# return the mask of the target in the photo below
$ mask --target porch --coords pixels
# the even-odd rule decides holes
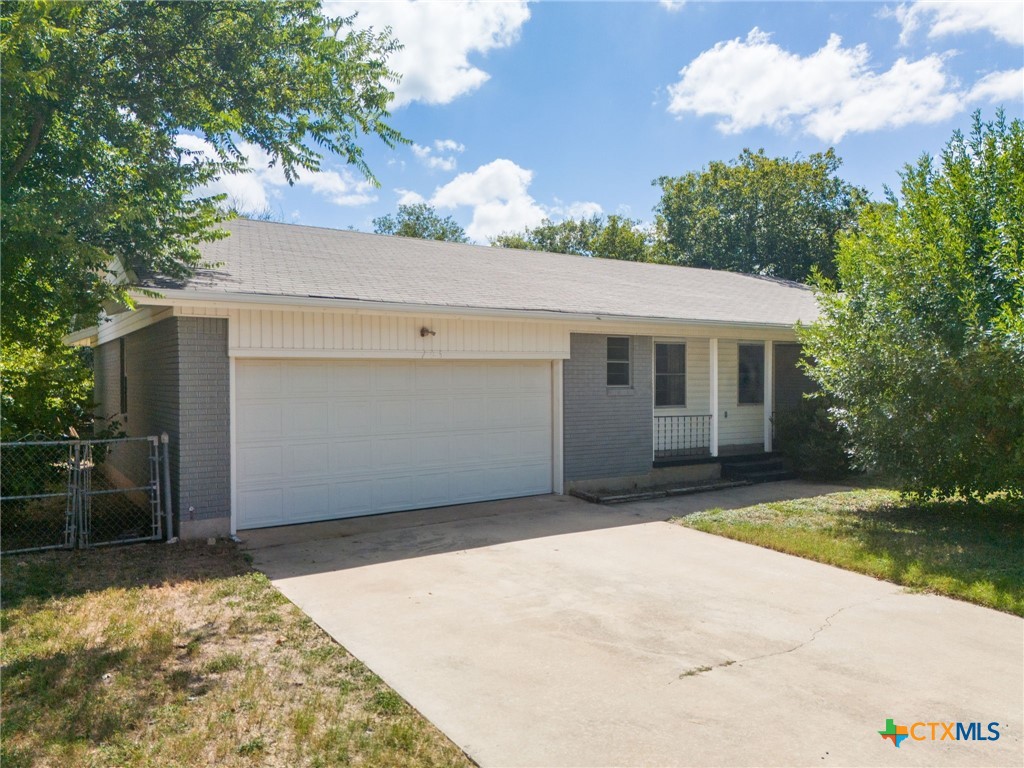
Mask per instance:
[[[808,381],[797,365],[800,345],[768,341],[753,343],[722,341],[713,338],[689,342],[688,349],[675,340],[654,340],[653,464],[656,468],[745,457],[752,460],[772,456],[774,449],[774,417],[776,410],[788,408],[799,402],[808,388]]]

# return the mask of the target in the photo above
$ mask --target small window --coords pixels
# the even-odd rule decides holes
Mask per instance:
[[[120,414],[127,414],[128,408],[128,386],[126,372],[125,350],[126,346],[124,337],[119,338],[119,372]]]
[[[762,404],[764,400],[764,345],[742,344],[738,348],[739,353],[738,376],[738,404]]]
[[[686,346],[682,343],[657,343],[655,347],[655,406],[686,406]]]
[[[621,386],[626,387],[630,386],[630,337],[607,337],[607,371],[606,380],[607,386]]]

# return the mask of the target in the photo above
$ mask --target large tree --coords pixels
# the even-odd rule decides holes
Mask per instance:
[[[839,234],[850,229],[867,197],[866,192],[842,180],[837,174],[841,161],[832,149],[804,158],[769,157],[762,151],[745,150],[731,162],[713,162],[700,171],[677,177],[663,176],[653,182],[662,189],[662,197],[655,209],[660,259],[681,265],[727,270],[805,281],[815,268],[830,278],[836,275],[834,260]]]
[[[386,123],[394,76],[386,61],[397,45],[388,34],[353,30],[352,19],[325,18],[318,2],[120,2],[100,0],[93,2],[3,2],[0,23],[3,89],[0,131],[0,179],[2,183],[2,360],[3,436],[12,437],[31,430],[55,434],[86,418],[90,374],[82,354],[61,346],[61,335],[93,321],[104,302],[126,299],[116,282],[121,276],[153,271],[182,276],[198,263],[197,243],[217,236],[215,225],[223,216],[219,199],[192,195],[217,174],[244,169],[243,141],[262,147],[292,181],[301,171],[317,169],[325,152],[339,156],[371,178],[360,142],[373,135],[392,145],[405,140]],[[199,154],[182,149],[179,135],[186,132],[202,137],[213,150]]]
[[[983,123],[977,115],[969,137],[956,133],[937,160],[926,155],[902,172],[901,194],[864,210],[858,230],[842,240],[837,260],[842,290],[825,280],[818,291],[822,317],[802,333],[805,345],[817,363],[808,372],[835,401],[833,415],[849,434],[855,458],[862,466],[877,466],[902,479],[910,490],[927,495],[980,494],[1001,490],[1024,495],[1024,125],[1018,119],[1008,124],[1001,112],[993,123]]]
[[[396,214],[389,214],[373,219],[374,233],[434,240],[465,243],[469,240],[463,228],[450,216],[441,216],[429,203],[415,203],[417,204],[400,205]]]
[[[634,261],[648,261],[651,257],[651,235],[638,221],[616,215],[594,216],[577,219],[572,218],[557,222],[546,219],[536,227],[528,227],[519,232],[503,233],[490,241],[493,246],[562,253],[569,253],[599,258],[607,258]]]

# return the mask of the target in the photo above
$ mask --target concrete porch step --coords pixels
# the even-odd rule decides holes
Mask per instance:
[[[570,494],[589,502],[600,504],[615,504],[700,493],[750,485],[751,481],[743,480],[727,480],[708,483],[700,483],[657,488],[638,489],[634,491],[617,490],[613,491],[585,491],[577,489],[570,490]]]
[[[753,483],[771,482],[781,480],[793,479],[795,475],[787,468],[782,458],[777,455],[766,455],[742,457],[724,460],[722,464],[722,474],[723,478],[747,481]]]

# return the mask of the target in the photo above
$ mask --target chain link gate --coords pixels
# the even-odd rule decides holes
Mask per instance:
[[[0,550],[3,554],[51,549],[85,548],[105,545],[163,539],[165,532],[164,513],[169,511],[169,491],[168,444],[165,436],[98,440],[0,442]]]

